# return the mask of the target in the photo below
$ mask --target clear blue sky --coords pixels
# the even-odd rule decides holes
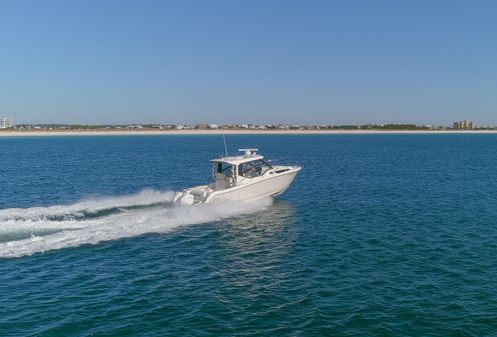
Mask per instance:
[[[497,1],[377,1],[295,1],[245,0],[213,1],[33,0],[2,0],[0,4],[0,115],[13,116],[17,122],[102,123],[243,123],[315,123],[350,124],[375,122],[448,124],[455,120],[472,119],[479,125],[497,123]]]

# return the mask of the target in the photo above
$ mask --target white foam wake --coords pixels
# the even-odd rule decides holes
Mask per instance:
[[[0,210],[0,222],[11,219],[22,219],[41,220],[50,217],[68,215],[80,215],[84,212],[91,213],[113,208],[137,206],[143,206],[165,202],[171,202],[174,196],[174,192],[170,191],[144,190],[135,194],[122,196],[93,198],[68,205],[58,205],[46,207],[16,208],[4,209]]]
[[[265,209],[271,204],[271,199],[262,200],[257,202],[219,203],[172,207],[171,202],[174,193],[147,190],[130,196],[102,198],[87,200],[70,205],[59,205],[47,207],[37,207],[25,209],[6,209],[0,210],[0,241],[0,258],[18,257],[51,250],[79,246],[85,244],[95,244],[100,242],[151,233],[162,233],[170,231],[181,226],[216,221]],[[113,209],[119,211],[111,212],[106,212]]]

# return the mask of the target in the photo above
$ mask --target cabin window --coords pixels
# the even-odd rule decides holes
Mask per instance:
[[[251,178],[263,175],[268,170],[272,168],[271,166],[262,160],[256,160],[249,162],[243,163],[239,165],[239,175],[247,178]]]
[[[216,172],[219,173],[220,173],[226,176],[231,176],[233,171],[233,165],[232,165],[225,163],[217,163]]]

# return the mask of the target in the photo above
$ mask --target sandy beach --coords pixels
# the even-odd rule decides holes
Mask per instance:
[[[309,135],[332,134],[341,135],[368,134],[372,135],[377,134],[496,134],[497,130],[93,130],[54,131],[56,130],[38,131],[1,130],[0,137],[16,137],[49,136],[138,136],[151,135],[159,136],[178,135],[219,135],[223,134],[228,135],[265,135],[269,134],[274,135]]]

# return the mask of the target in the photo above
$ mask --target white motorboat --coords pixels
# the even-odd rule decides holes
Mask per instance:
[[[273,166],[264,161],[262,155],[257,154],[258,149],[239,149],[245,154],[238,156],[228,156],[211,160],[213,164],[213,174],[214,180],[211,184],[193,187],[177,193],[174,197],[174,203],[189,205],[200,203],[206,203],[216,201],[226,201],[253,200],[276,196],[283,193],[289,186],[302,167],[300,166]]]

